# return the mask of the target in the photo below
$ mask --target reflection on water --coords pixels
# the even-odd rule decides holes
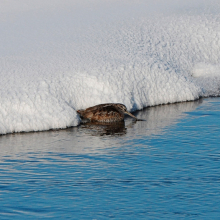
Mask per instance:
[[[131,118],[127,117],[124,124],[117,126],[94,124],[87,124],[72,128],[62,130],[4,135],[0,137],[0,213],[1,219],[59,219],[107,219],[111,218],[122,219],[218,219],[220,215],[219,203],[220,197],[220,172],[219,168],[220,154],[219,144],[220,124],[220,112],[219,108],[220,98],[202,100],[190,102],[159,106],[145,109],[134,113],[137,117],[147,120],[134,122]]]
[[[114,122],[110,123],[102,122],[89,122],[81,125],[82,130],[83,129],[86,129],[88,133],[89,134],[97,136],[110,135],[122,135],[126,134],[125,122],[123,121],[119,122]]]
[[[146,121],[141,123],[137,122],[137,129],[136,133],[143,135],[151,136],[154,135],[158,135],[164,132],[164,128],[171,126],[175,124],[181,119],[187,116],[185,112],[190,112],[195,110],[202,102],[202,99],[192,102],[177,103],[168,105],[161,105],[144,109],[143,111],[140,111],[135,114],[136,117],[145,119]]]

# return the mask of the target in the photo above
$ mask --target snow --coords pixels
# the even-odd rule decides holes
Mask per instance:
[[[81,122],[75,110],[107,102],[117,102],[125,104],[130,112],[149,106],[193,100],[203,97],[220,95],[220,5],[218,0],[205,1],[195,0],[178,1],[174,0],[163,1],[145,0],[117,0],[96,1],[44,0],[21,0],[17,1],[9,0],[2,0],[0,10],[0,105],[0,134],[25,131],[37,131],[75,126]]]

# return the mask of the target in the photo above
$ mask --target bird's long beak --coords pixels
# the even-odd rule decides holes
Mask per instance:
[[[129,112],[127,111],[125,111],[125,113],[134,118],[137,120],[139,119],[137,118]]]

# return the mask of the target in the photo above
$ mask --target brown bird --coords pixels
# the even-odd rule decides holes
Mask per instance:
[[[82,110],[78,110],[77,112],[83,120],[84,119],[88,119],[92,122],[116,122],[123,121],[124,119],[124,115],[125,113],[134,118],[137,120],[140,120],[135,117],[135,116],[128,112],[126,106],[122,104],[118,103],[109,103],[105,104],[102,104],[87,108],[88,109]]]

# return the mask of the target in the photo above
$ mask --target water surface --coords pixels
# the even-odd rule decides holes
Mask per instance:
[[[220,137],[220,98],[211,98],[197,101],[152,107],[134,113],[139,118],[147,120],[134,123],[131,118],[126,118],[125,124],[116,128],[94,125],[84,125],[68,129],[44,132],[12,134],[0,136],[0,219],[7,219],[61,219],[107,219],[111,218],[120,219],[218,219],[220,215],[219,203],[220,199],[220,171],[219,167],[220,157],[219,141]]]

